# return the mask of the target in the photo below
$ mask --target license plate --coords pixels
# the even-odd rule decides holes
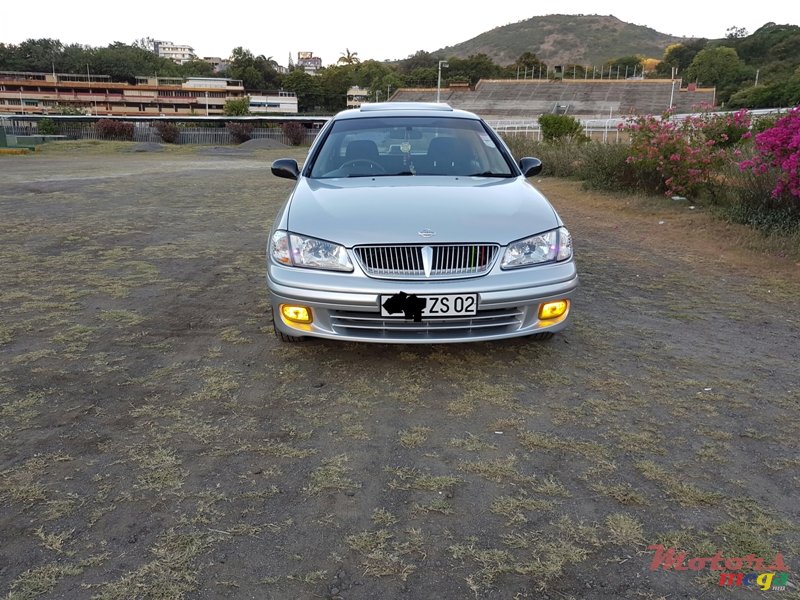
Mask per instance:
[[[450,295],[421,295],[416,297],[425,300],[425,306],[420,314],[423,318],[459,316],[476,316],[478,303],[477,294],[452,294]],[[398,312],[390,313],[384,306],[387,300],[393,299],[393,296],[381,296],[380,300],[381,310],[381,316],[386,317],[404,317],[404,312]]]

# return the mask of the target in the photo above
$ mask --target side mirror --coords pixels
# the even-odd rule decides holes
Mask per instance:
[[[271,170],[272,174],[278,177],[296,180],[299,176],[300,170],[297,161],[294,159],[280,159],[273,162],[271,166]]]
[[[540,159],[532,157],[524,157],[519,160],[519,166],[525,178],[537,175],[542,171],[543,166]]]

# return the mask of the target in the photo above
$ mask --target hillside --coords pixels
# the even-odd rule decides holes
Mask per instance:
[[[550,15],[536,17],[493,29],[465,42],[438,50],[435,54],[465,58],[473,54],[484,53],[499,65],[512,64],[523,52],[532,52],[540,59],[551,65],[562,64],[597,65],[623,56],[638,55],[661,59],[667,46],[684,39],[660,33],[650,28],[626,23],[613,16],[591,15]]]

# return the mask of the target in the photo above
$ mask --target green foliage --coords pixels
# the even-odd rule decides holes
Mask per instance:
[[[133,141],[135,128],[133,123],[122,121],[107,119],[101,119],[95,125],[95,129],[100,138],[104,140],[125,141]]]
[[[606,63],[606,67],[610,68],[612,72],[617,72],[618,69],[621,74],[628,72],[632,75],[635,72],[640,75],[643,70],[643,64],[644,56],[636,55],[621,57]]]
[[[468,81],[470,85],[474,85],[481,79],[487,79],[496,78],[500,75],[501,69],[498,65],[493,62],[490,57],[482,53],[471,55],[465,59],[454,57],[448,59],[449,67],[442,72],[443,79],[457,81]],[[438,78],[438,61],[437,63],[437,80]]]
[[[226,116],[246,116],[250,114],[249,108],[250,104],[250,96],[245,96],[245,97],[227,100],[224,105],[223,110],[223,114]]]
[[[233,122],[226,123],[226,128],[230,134],[234,141],[234,143],[241,144],[251,139],[254,127],[251,123]]]
[[[319,79],[299,69],[293,71],[284,77],[283,81],[283,85],[286,90],[295,92],[298,99],[298,108],[299,112],[308,112],[320,110],[322,106],[323,94]]]
[[[552,142],[541,142],[528,137],[508,135],[503,137],[516,159],[531,156],[541,159],[543,167],[542,176],[571,177],[575,176],[579,163],[579,154],[578,145],[566,140],[560,140]]]
[[[283,133],[289,141],[291,145],[296,146],[303,144],[306,136],[306,128],[300,123],[296,121],[290,121],[283,124],[282,129]]]
[[[615,17],[596,15],[564,15],[552,14],[532,18],[492,29],[469,40],[448,48],[449,56],[463,57],[483,53],[498,64],[505,64],[528,51],[542,56],[547,49],[558,48],[570,48],[576,62],[598,66],[615,57],[637,55],[660,56],[667,45],[678,39],[658,32],[650,28],[622,22]]]
[[[174,123],[166,121],[156,121],[151,125],[158,133],[162,140],[166,143],[177,143],[180,133],[180,128]]]
[[[124,81],[130,83],[135,83],[135,77],[153,74],[164,77],[171,76],[179,76],[179,68],[173,61],[158,56],[147,50],[117,42],[106,47],[90,50],[87,63],[91,74],[109,75],[113,81]],[[83,73],[88,69],[86,64],[78,72]]]
[[[715,86],[719,88],[725,88],[728,93],[726,94],[718,90],[719,97],[723,100],[727,100],[731,93],[731,89],[738,85],[749,75],[749,71],[739,57],[733,48],[719,46],[704,49],[697,53],[687,71],[687,77],[691,80],[705,86]]]
[[[275,89],[280,87],[280,76],[277,71],[277,62],[271,58],[263,55],[255,56],[251,51],[240,46],[233,49],[231,55],[227,70],[225,74],[229,78],[241,80],[246,90],[256,90]]]
[[[728,103],[729,108],[775,108],[795,106],[800,104],[800,74],[769,84],[749,87],[741,89],[732,95]]]
[[[631,153],[630,143],[613,143],[591,142],[572,149],[578,153],[578,165],[575,175],[584,181],[585,188],[612,191],[631,191],[647,187],[652,187],[652,183],[646,183],[647,172],[627,160]]]
[[[546,114],[540,116],[538,120],[545,141],[563,140],[584,141],[587,139],[583,132],[583,128],[580,122],[572,116],[566,115]]]
[[[43,135],[53,135],[58,134],[59,130],[57,123],[53,119],[47,118],[43,118],[38,121],[37,126],[37,130],[38,134]]]

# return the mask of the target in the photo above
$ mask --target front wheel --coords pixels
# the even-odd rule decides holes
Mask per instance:
[[[284,333],[278,329],[275,324],[278,317],[273,308],[272,318],[273,316],[273,330],[276,336],[281,342],[288,343],[295,343],[302,342],[306,340],[306,338],[302,336],[295,336]]]

